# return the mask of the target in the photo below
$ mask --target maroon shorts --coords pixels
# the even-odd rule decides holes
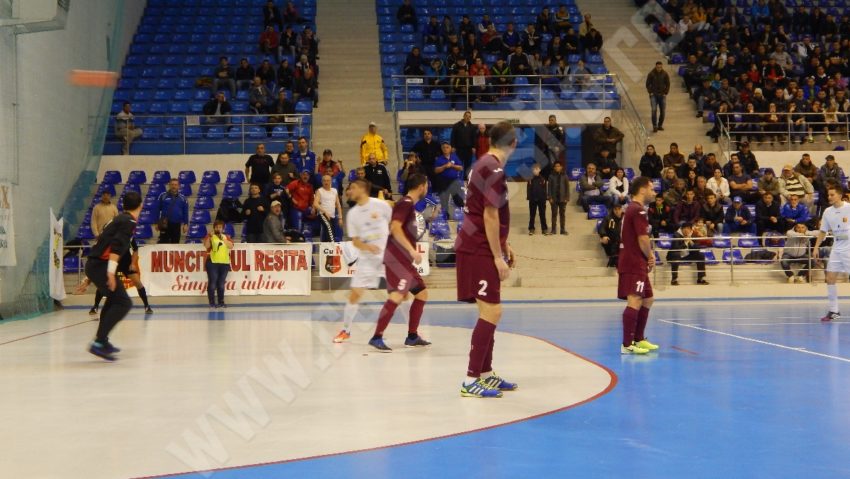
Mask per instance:
[[[636,295],[645,299],[653,297],[653,291],[648,274],[639,274],[623,273],[619,275],[618,286],[618,298],[625,301],[629,295]]]
[[[395,262],[387,262],[385,265],[386,280],[388,293],[397,292],[405,295],[409,292],[416,294],[426,289],[425,283],[415,267],[411,264],[406,264]]]
[[[457,295],[458,301],[472,303],[478,300],[493,304],[500,303],[500,283],[498,272],[492,257],[463,254],[456,254]]]

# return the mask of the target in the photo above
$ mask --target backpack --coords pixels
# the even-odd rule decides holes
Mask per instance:
[[[226,223],[237,223],[243,221],[242,204],[238,199],[232,198],[225,198],[221,200],[215,219],[224,221]]]

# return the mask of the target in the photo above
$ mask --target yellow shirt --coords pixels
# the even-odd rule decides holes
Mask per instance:
[[[361,139],[360,147],[361,167],[367,163],[370,154],[374,153],[378,162],[383,163],[387,163],[388,159],[388,149],[382,137],[377,134],[372,134],[367,132]]]
[[[229,254],[230,250],[224,240],[219,238],[217,235],[212,234],[209,239],[210,245],[209,258],[212,263],[221,264],[230,264],[230,258]],[[226,234],[221,236],[227,238]]]

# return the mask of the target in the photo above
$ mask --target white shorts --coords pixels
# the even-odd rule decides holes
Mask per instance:
[[[355,265],[355,270],[352,276],[350,286],[352,288],[377,289],[380,284],[380,280],[385,277],[385,269],[382,258],[374,258],[361,255]]]
[[[831,252],[826,268],[826,271],[831,272],[835,272],[850,273],[850,254],[841,252]]]

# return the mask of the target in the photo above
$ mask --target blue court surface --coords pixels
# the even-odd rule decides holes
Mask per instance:
[[[482,431],[374,450],[215,471],[211,477],[226,479],[282,477],[303,478],[357,477],[505,477],[578,477],[755,478],[802,477],[823,478],[850,477],[850,417],[846,405],[850,390],[850,324],[820,324],[823,302],[708,302],[656,303],[647,335],[663,349],[651,357],[626,357],[619,354],[621,303],[534,303],[508,305],[500,330],[542,338],[609,368],[617,377],[612,389],[589,402],[548,415]],[[424,318],[431,325],[470,327],[474,319],[474,309],[436,305]],[[344,431],[347,419],[359,411],[328,411]],[[497,342],[495,368],[508,379],[513,365],[500,363]],[[236,320],[250,314],[233,307],[226,315]],[[460,381],[456,371],[446,371],[446,381]],[[180,311],[162,309],[153,321]],[[536,395],[536,390],[525,388],[511,394]],[[164,477],[210,477],[196,473]]]

